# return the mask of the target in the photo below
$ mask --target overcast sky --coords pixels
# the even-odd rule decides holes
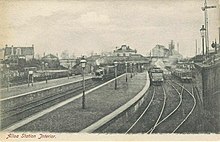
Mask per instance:
[[[201,38],[199,30],[204,22],[204,15],[201,9],[205,0],[146,0],[138,1],[134,0],[128,1],[123,0],[113,1],[109,0],[103,1],[98,0],[90,1],[54,1],[20,1],[0,2],[1,16],[0,29],[0,46],[4,48],[5,44],[17,46],[28,46],[35,45],[35,53],[43,54],[43,52],[55,54],[63,51],[68,50],[71,55],[73,53],[77,56],[90,54],[92,52],[99,53],[103,51],[113,51],[115,47],[125,43],[145,56],[157,43],[168,47],[169,42],[173,39],[175,43],[179,42],[180,48],[180,53],[186,56],[193,56],[195,53],[195,40],[198,39],[198,46],[200,47]],[[216,38],[218,41],[218,27],[220,27],[219,8],[219,0],[208,0],[208,5],[217,5],[218,9],[210,9],[208,13],[209,15],[209,28],[210,42]]]

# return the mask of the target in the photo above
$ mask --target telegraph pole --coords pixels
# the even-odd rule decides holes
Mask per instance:
[[[179,54],[179,43],[177,43],[177,50]]]
[[[195,41],[196,51],[196,56],[197,54],[197,49],[198,51],[197,46],[197,38]]]
[[[219,28],[219,45],[217,51],[217,53],[220,49],[220,26]]]
[[[204,11],[204,15],[205,25],[206,32],[205,30],[205,43],[206,47],[205,45],[206,49],[206,55],[208,55],[209,51],[209,42],[208,27],[208,16],[207,9],[214,8],[216,8],[216,6],[207,6],[207,0],[205,0],[204,5],[204,7],[202,7],[202,11]]]

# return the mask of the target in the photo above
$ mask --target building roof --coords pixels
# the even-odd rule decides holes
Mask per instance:
[[[127,61],[128,62],[147,62],[151,61],[148,59],[150,58],[144,57],[143,56],[139,54],[136,56],[105,56],[98,59],[96,59],[100,61],[97,61],[101,64],[112,64],[115,62],[113,61],[123,62]]]
[[[165,48],[165,46],[157,44],[153,49],[157,48],[162,49],[166,51],[169,51],[169,49]]]
[[[137,51],[130,48],[130,47],[125,45],[121,45],[121,47],[119,48],[116,47],[116,51],[115,49],[114,52],[135,52]]]
[[[50,59],[48,58],[53,59],[58,59],[58,57],[52,54],[49,54],[41,58],[44,59]]]

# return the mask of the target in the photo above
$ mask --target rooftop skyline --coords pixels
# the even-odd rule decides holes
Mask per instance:
[[[195,40],[198,40],[198,46],[201,52],[201,42],[200,29],[202,24],[204,24],[204,14],[201,8],[205,0],[189,0],[183,1],[179,0],[153,1],[97,1],[20,1],[0,2],[2,22],[0,24],[0,28],[5,30],[0,30],[0,46],[5,48],[5,44],[17,46],[24,46],[35,45],[35,53],[43,54],[44,52],[53,54],[60,53],[67,49],[71,55],[73,53],[77,56],[84,55],[88,55],[93,52],[98,53],[104,51],[113,52],[116,46],[120,46],[123,44],[129,45],[132,49],[136,49],[140,54],[145,55],[154,47],[158,44],[163,45],[168,48],[169,41],[174,40],[175,44],[179,42],[179,52],[185,56],[191,56],[195,55]],[[208,10],[209,20],[209,42],[218,39],[218,27],[220,27],[219,8],[218,0],[207,0],[208,5],[216,5],[218,8]]]

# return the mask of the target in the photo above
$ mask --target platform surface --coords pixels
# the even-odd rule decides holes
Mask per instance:
[[[7,91],[7,88],[1,88],[0,91],[0,99],[4,99],[10,97],[23,94],[30,92],[39,90],[51,87],[68,83],[81,81],[82,80],[82,76],[80,75],[76,75],[78,76],[72,76],[68,78],[69,77],[60,78],[56,79],[48,80],[47,84],[46,81],[37,82],[33,83],[33,85],[32,87],[30,83],[30,85],[28,88],[28,84],[21,85],[10,87]],[[91,75],[87,75],[86,74],[85,79],[91,78],[93,76]]]
[[[113,81],[97,89],[95,89],[91,92],[86,94],[86,98],[85,109],[82,109],[82,101],[81,97],[77,97],[61,107],[55,109],[42,116],[37,119],[30,122],[16,129],[15,131],[42,132],[42,131],[51,132],[79,132],[117,109],[133,98],[143,89],[146,84],[147,77],[146,73],[140,73],[130,78],[128,74],[128,82],[125,81],[125,75],[118,79],[118,85],[116,91],[114,88],[115,82]]]

